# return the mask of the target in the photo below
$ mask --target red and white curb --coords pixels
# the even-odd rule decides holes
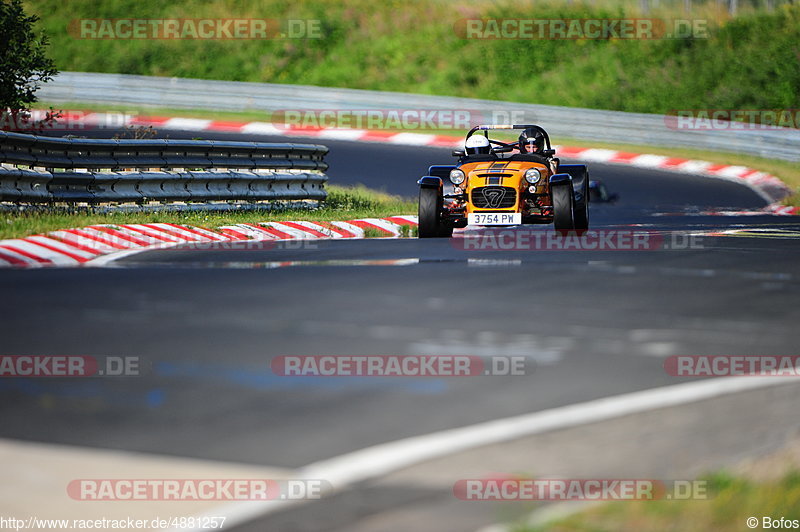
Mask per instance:
[[[169,248],[185,244],[201,244],[205,246],[217,242],[307,240],[353,238],[365,238],[365,231],[374,231],[386,237],[400,237],[403,233],[403,226],[417,226],[417,216],[406,215],[383,218],[367,218],[344,221],[319,222],[299,221],[290,221],[236,224],[218,227],[214,230],[200,227],[167,223],[96,225],[80,228],[59,230],[17,239],[0,240],[0,267],[55,267],[100,265],[131,254],[149,250]]]
[[[367,142],[378,142],[401,145],[440,147],[460,147],[463,142],[463,137],[416,133],[354,129],[320,128],[305,128],[293,126],[283,126],[268,122],[246,122],[170,117],[125,115],[118,113],[89,113],[78,111],[65,111],[61,123],[70,128],[93,127],[151,126],[157,129],[224,132],[272,135]],[[716,164],[706,161],[603,149],[566,146],[554,146],[561,157],[612,164],[619,164],[727,179],[747,185],[771,204],[765,211],[783,215],[800,214],[800,208],[783,206],[777,202],[792,194],[791,188],[776,177],[768,173],[742,166]],[[45,111],[34,111],[34,118],[40,117]]]

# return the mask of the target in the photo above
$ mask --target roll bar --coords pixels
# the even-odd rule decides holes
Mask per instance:
[[[533,129],[543,134],[546,142],[546,150],[552,150],[550,139],[548,134],[541,126],[533,124],[517,124],[513,125],[505,124],[493,124],[491,125],[479,125],[472,128],[466,135],[465,140],[469,138],[477,131],[500,130],[516,130]]]

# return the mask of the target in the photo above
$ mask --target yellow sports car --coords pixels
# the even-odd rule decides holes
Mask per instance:
[[[458,159],[457,165],[435,165],[430,167],[427,175],[419,179],[419,238],[450,237],[455,227],[476,226],[507,226],[538,223],[553,223],[557,231],[582,231],[588,229],[589,176],[586,165],[564,165],[556,158],[546,131],[538,125],[479,125],[467,132],[463,149],[452,152]],[[491,139],[488,134],[489,130],[522,130],[517,141],[509,143]]]

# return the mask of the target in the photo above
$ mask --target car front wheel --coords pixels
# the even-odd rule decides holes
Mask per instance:
[[[442,199],[440,193],[435,188],[427,187],[421,187],[419,193],[419,199],[418,218],[419,222],[418,231],[419,238],[431,238],[450,235],[441,235],[441,217]]]
[[[554,228],[558,231],[570,231],[575,229],[574,214],[574,198],[570,185],[561,185],[552,187],[552,194],[554,213]]]

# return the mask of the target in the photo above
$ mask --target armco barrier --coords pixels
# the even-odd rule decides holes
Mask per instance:
[[[264,200],[322,200],[327,196],[323,185],[327,182],[325,157],[328,150],[326,146],[306,144],[204,141],[152,139],[85,139],[45,137],[0,131],[0,190],[0,200],[22,203],[60,202],[113,203],[156,201],[205,202],[219,200],[259,201]]]
[[[121,105],[152,105],[175,108],[241,111],[268,111],[292,109],[415,109],[468,110],[480,113],[485,123],[495,117],[497,121],[508,122],[503,116],[513,116],[516,123],[540,123],[555,137],[630,143],[670,147],[686,147],[748,154],[800,162],[800,130],[785,128],[770,130],[727,129],[706,131],[682,130],[668,127],[667,118],[661,115],[608,111],[600,110],[402,93],[304,86],[91,73],[63,72],[37,92],[41,100],[51,102],[79,102]]]

